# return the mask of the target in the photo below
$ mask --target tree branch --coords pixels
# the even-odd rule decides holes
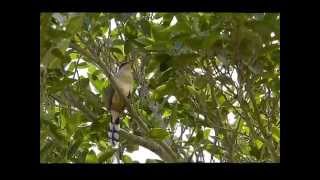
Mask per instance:
[[[75,96],[70,88],[66,88],[64,94],[65,98],[74,106],[76,107],[83,112],[87,119],[88,119],[93,122],[97,119],[97,116],[85,106],[84,107],[76,96]]]
[[[271,140],[270,139],[268,134],[263,126],[262,121],[260,117],[260,113],[258,108],[254,96],[253,98],[252,88],[247,88],[248,86],[247,87],[246,85],[246,89],[248,93],[252,104],[254,109],[253,115],[254,115],[258,123],[259,128],[262,133],[264,137],[263,139],[269,150],[271,155],[271,157],[273,161],[277,161],[279,159],[275,151],[275,148]]]
[[[165,149],[159,144],[155,142],[151,139],[145,138],[147,137],[142,137],[132,134],[131,134],[126,131],[122,129],[120,129],[119,134],[123,137],[130,141],[138,144],[145,147],[158,155],[164,160],[167,162],[176,162],[176,159],[172,157],[172,155],[167,153],[167,150]]]

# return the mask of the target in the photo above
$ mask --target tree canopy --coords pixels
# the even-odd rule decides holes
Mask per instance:
[[[204,153],[211,155],[210,162],[280,162],[280,15],[276,13],[151,13],[141,12],[139,13],[41,13],[40,18],[40,159],[42,163],[112,163],[112,158],[117,158],[122,163],[134,163],[131,157],[123,153],[137,151],[141,145],[159,155],[162,160],[148,159],[147,163],[170,162],[204,162]],[[107,128],[111,118],[103,100],[105,89],[114,84],[112,78],[120,63],[128,60],[134,61],[134,93],[126,103],[127,109],[121,116],[120,149],[113,149],[107,139]],[[100,149],[98,153],[92,148]]]

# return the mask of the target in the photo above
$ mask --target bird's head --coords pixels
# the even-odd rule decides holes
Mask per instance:
[[[131,73],[132,69],[132,63],[133,65],[132,61],[128,61],[121,63],[119,66],[119,72],[121,69],[121,71],[125,70],[123,71],[128,71],[128,69]]]

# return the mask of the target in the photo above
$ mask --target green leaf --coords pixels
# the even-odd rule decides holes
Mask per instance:
[[[57,142],[60,146],[61,145],[65,144],[65,138],[61,132],[59,132],[59,130],[57,126],[52,123],[50,123],[49,126],[49,130],[51,134]]]
[[[256,138],[255,143],[258,149],[260,149],[264,143],[257,139]]]
[[[57,49],[58,47],[61,52],[65,52],[65,50],[69,47],[70,41],[70,39],[63,39],[60,41],[59,42],[57,45]]]
[[[194,50],[198,50],[203,48],[204,47],[203,45],[205,41],[205,39],[203,39],[200,37],[194,34],[190,37],[191,38],[185,40],[184,43],[186,46]]]
[[[100,150],[101,148],[103,152],[104,151],[109,148],[108,147],[108,146],[105,140],[100,140],[98,145]]]
[[[86,149],[81,151],[80,151],[77,158],[77,162],[82,163],[84,163],[87,155],[88,154],[88,150]]]
[[[130,40],[126,40],[124,46],[124,51],[126,55],[131,52],[131,51],[133,47],[132,42]]]
[[[123,55],[123,53],[121,49],[117,48],[110,48],[111,51],[121,55]]]
[[[151,38],[143,37],[145,36],[141,37],[140,37],[134,40],[136,41],[133,42],[137,42],[144,47],[149,46],[154,44],[154,42]]]
[[[141,20],[140,23],[139,23],[143,31],[143,32],[146,36],[150,36],[151,34],[151,26],[150,22],[145,20]]]
[[[167,14],[164,14],[163,19],[163,23],[161,24],[165,27],[169,26],[174,16],[174,14],[169,13],[165,13]]]
[[[78,64],[78,69],[83,69],[88,68],[88,66],[87,62],[83,62]]]
[[[225,100],[224,96],[221,95],[218,99],[219,104],[222,105],[225,101]]]
[[[120,39],[114,39],[112,42],[113,46],[123,46],[124,45],[124,41]]]
[[[137,37],[137,33],[138,33],[134,24],[130,21],[126,23],[125,27],[125,31],[124,33],[126,38],[131,39],[129,40],[134,39]]]
[[[62,82],[61,80],[61,85],[62,83],[64,87],[69,85],[76,81],[76,80],[69,78],[63,78]]]
[[[172,118],[174,119],[170,119],[169,123],[171,128],[174,128],[176,126],[177,120],[176,118]]]
[[[182,54],[174,57],[173,60],[174,61],[171,61],[176,68],[181,68],[185,67],[189,65],[191,65],[196,61],[197,57],[200,57],[196,54],[192,53],[188,53],[186,54]]]
[[[127,155],[123,155],[122,159],[124,163],[133,163],[132,159]]]
[[[150,59],[148,65],[146,67],[146,74],[152,73],[156,73],[158,68],[159,68],[160,63],[158,63],[160,62],[154,59]]]
[[[213,144],[207,144],[205,147],[206,150],[212,154],[216,154],[216,153],[218,150],[218,148]]]
[[[98,161],[101,162],[99,163],[104,162],[111,158],[116,151],[117,150],[109,150],[109,151],[101,153],[100,155],[99,153]]]
[[[165,130],[161,128],[152,128],[150,132],[149,133],[149,137],[153,139],[161,141],[169,137],[169,133]]]
[[[172,32],[176,32],[189,33],[191,32],[191,26],[188,24],[187,19],[185,16],[186,15],[180,14],[182,15],[178,14],[180,15],[176,15],[177,23],[171,28]]]
[[[155,60],[161,63],[164,62],[169,61],[171,58],[171,56],[165,53],[160,53],[162,54],[157,54],[153,57],[154,59]]]
[[[76,53],[70,53],[69,55],[71,59],[71,60],[75,60],[79,58],[80,55]]]
[[[41,160],[40,158],[41,161],[45,161],[48,155],[49,155],[52,148],[53,146],[54,148],[54,143],[51,141],[49,141],[49,143],[48,141],[40,151],[40,156]]]
[[[215,31],[211,33],[210,32],[208,36],[204,38],[204,40],[203,47],[209,49],[211,49],[213,45],[217,40],[219,36],[219,33],[216,31]]]
[[[48,65],[48,69],[59,69],[61,67],[62,63],[61,59],[59,58],[54,58],[53,60],[52,58]]]
[[[204,135],[203,131],[199,129],[197,134],[196,137],[196,143],[198,143],[202,140],[204,139]]]
[[[133,152],[139,150],[139,145],[137,144],[128,143],[126,147],[128,152],[132,153]]]
[[[183,104],[183,108],[187,113],[187,111],[191,111],[192,109],[191,105],[189,104]]]
[[[170,27],[166,28],[164,28],[160,25],[156,24],[152,24],[151,30],[153,39],[156,41],[167,41],[170,39],[170,35],[169,37],[171,31]]]
[[[203,135],[204,133],[204,138],[207,139],[208,139],[209,135],[211,131],[210,129],[205,129]]]
[[[250,150],[251,152],[251,147],[247,144],[241,143],[240,146],[241,151],[245,154],[249,154]]]
[[[81,29],[83,21],[83,16],[81,15],[77,15],[75,16],[70,18],[69,22],[66,29],[67,29],[67,31],[71,34],[73,34],[77,32]]]
[[[70,41],[69,39],[62,39],[57,45],[57,46],[52,48],[50,52],[47,52],[42,59],[42,63],[44,64],[48,64],[48,68],[50,69],[54,69],[62,67],[62,64],[66,63],[68,59],[64,57],[63,53],[68,46]]]
[[[252,146],[249,152],[249,154],[257,159],[261,158],[260,157],[261,151],[261,149],[259,149],[255,146]]]
[[[122,121],[122,122],[125,126],[125,127],[129,128],[129,120],[128,116],[125,116]]]
[[[152,95],[154,99],[158,99],[161,98],[168,93],[168,88],[166,84],[164,84],[158,87],[154,90]]]
[[[73,72],[73,71],[75,68],[76,62],[71,62],[69,66],[68,67],[67,71],[72,72]]]
[[[278,93],[280,90],[280,80],[276,79],[272,81],[272,90],[276,93]]]
[[[194,86],[187,85],[187,89],[189,92],[190,93],[192,94],[190,95],[197,95],[198,93]]]
[[[75,131],[77,126],[82,122],[83,118],[84,118],[82,113],[78,112],[74,114],[69,118],[68,117],[68,121],[66,126],[67,126],[68,131],[72,132]],[[82,136],[82,132],[81,131],[77,131],[74,138]]]
[[[172,112],[170,109],[166,109],[163,113],[162,117],[165,118],[167,118],[171,116]]]
[[[76,139],[74,143],[73,143],[69,149],[68,154],[69,159],[71,156],[72,158],[74,154],[75,154],[82,142],[82,139]]]
[[[85,162],[88,163],[97,163],[98,161],[98,159],[95,153],[93,153],[95,152],[91,150],[86,156]]]
[[[275,126],[273,126],[272,129],[272,135],[276,142],[279,143],[280,139],[280,128],[279,128]]]
[[[61,91],[66,87],[73,83],[76,80],[68,78],[64,78],[61,80],[57,80],[50,82],[48,82],[48,91],[51,93],[55,93]]]
[[[94,86],[99,92],[100,94],[104,91],[102,90],[107,87],[107,81],[101,80],[92,80],[91,82]]]
[[[88,103],[94,105],[92,106],[98,107],[100,106],[99,101],[100,103],[100,99],[99,96],[98,96],[94,94],[90,91],[88,90],[84,90],[86,97],[86,99]]]
[[[88,70],[89,74],[93,74],[96,70],[97,72],[97,70],[96,66],[93,65],[89,63]]]
[[[80,79],[80,80],[79,84],[82,89],[85,89],[89,87],[89,79],[87,78],[84,78]]]
[[[61,59],[62,60],[65,58],[63,53],[61,52],[59,48],[56,48],[52,49],[51,53],[56,57]]]

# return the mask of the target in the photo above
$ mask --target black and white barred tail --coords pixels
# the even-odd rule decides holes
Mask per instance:
[[[109,123],[108,138],[109,138],[111,143],[114,147],[118,145],[119,139],[119,137],[120,123],[119,116],[116,120]]]

